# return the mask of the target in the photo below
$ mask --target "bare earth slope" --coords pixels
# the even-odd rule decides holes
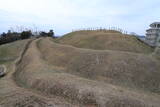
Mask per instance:
[[[152,48],[142,42],[135,37],[134,36],[126,35],[116,31],[82,31],[78,31],[70,33],[69,33],[56,40],[57,43],[66,44],[81,48],[95,49],[98,50],[114,50],[125,51],[141,53],[149,53],[153,51]]]
[[[131,47],[134,47],[134,50],[130,50],[130,45],[126,50],[122,47],[111,45],[108,47],[113,47],[113,49],[105,48],[94,50],[91,46],[83,48],[91,48],[89,49],[78,48],[68,45],[64,45],[55,43],[51,38],[40,38],[42,39],[30,40],[26,40],[22,43],[24,47],[17,51],[16,52],[17,58],[14,63],[12,60],[10,63],[4,63],[7,68],[8,73],[6,77],[0,78],[0,107],[68,107],[134,107],[159,107],[160,103],[160,61],[148,53],[152,53],[152,48],[151,48],[135,39],[136,43]],[[131,43],[124,40],[126,44]],[[140,49],[144,48],[144,52]],[[109,33],[115,33],[114,31]],[[95,43],[95,47],[97,46]]]

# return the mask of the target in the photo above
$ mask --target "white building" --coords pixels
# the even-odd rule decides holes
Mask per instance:
[[[160,22],[155,22],[150,25],[150,29],[146,30],[147,34],[146,32],[146,36],[145,40],[149,45],[154,46],[160,46]]]

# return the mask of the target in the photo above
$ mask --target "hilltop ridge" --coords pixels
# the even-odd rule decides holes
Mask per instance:
[[[110,50],[125,51],[139,53],[149,53],[153,52],[153,48],[146,44],[140,40],[135,36],[124,34],[123,34],[120,32],[112,30],[107,30],[109,31],[78,31],[70,33],[67,34],[61,37],[54,41],[58,43],[70,45],[81,48],[85,48],[99,50]]]
[[[159,101],[160,97],[160,77],[159,79],[160,71],[160,60],[154,56],[152,47],[150,47],[137,39],[136,37],[122,34],[123,33],[112,31],[79,31],[67,34],[60,38],[55,39],[47,37],[39,38],[38,39],[34,38],[15,42],[0,46],[0,58],[15,57],[11,60],[6,60],[6,62],[1,62],[7,67],[7,75],[0,79],[0,106],[7,107],[26,107],[30,106],[37,107],[49,107],[53,106],[60,107],[121,107],[159,107],[160,103]],[[156,56],[159,52],[158,50],[155,53]]]

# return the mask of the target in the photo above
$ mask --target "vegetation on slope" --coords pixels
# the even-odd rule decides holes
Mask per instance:
[[[137,37],[120,33],[121,32],[113,31],[81,31],[77,31],[65,35],[61,37],[56,40],[55,41],[55,42],[63,44],[66,44],[81,48],[95,49],[98,50],[111,50],[126,51],[140,53],[150,53],[154,50],[152,48],[141,41],[137,39]]]
[[[10,52],[11,49],[6,50],[6,54],[1,54],[5,57],[10,56],[20,56],[19,63],[16,64],[16,70],[13,76],[15,81],[19,87],[27,88],[30,92],[27,94],[22,95],[23,89],[21,91],[17,96],[16,99],[21,95],[23,99],[18,100],[18,103],[13,103],[14,99],[12,100],[5,99],[6,102],[13,102],[10,104],[23,106],[23,104],[34,106],[36,105],[41,106],[52,106],[56,104],[56,100],[49,100],[53,103],[51,104],[44,99],[42,99],[42,96],[48,97],[50,99],[59,97],[58,101],[59,100],[63,106],[90,106],[97,107],[95,106],[106,107],[104,106],[115,107],[119,106],[122,107],[159,107],[160,91],[159,77],[160,73],[160,61],[151,56],[146,54],[151,52],[153,48],[151,48],[139,41],[135,37],[127,36],[126,34],[125,38],[130,38],[125,40],[123,35],[119,32],[110,31],[108,32],[97,32],[97,38],[92,40],[92,36],[90,31],[87,42],[93,42],[94,44],[100,34],[106,40],[114,42],[114,40],[110,35],[115,36],[120,35],[116,42],[123,44],[123,42],[118,41],[124,41],[124,43],[129,44],[126,40],[134,42],[137,41],[135,45],[133,45],[134,49],[133,54],[129,49],[131,48],[128,46],[122,45],[122,48],[115,45],[110,45],[111,50],[107,48],[103,49],[101,43],[104,44],[105,42],[100,42],[94,46],[98,49],[92,50],[95,48],[87,47],[90,49],[77,48],[73,46],[54,43],[52,39],[47,38],[43,38],[30,42],[24,47],[24,42],[20,45],[19,42],[16,42],[17,45],[14,44],[13,49],[17,51],[14,53]],[[0,83],[0,88],[2,84],[5,88],[6,87],[3,83],[12,84],[7,80],[9,77],[3,79]],[[69,42],[68,36],[65,36],[56,40],[58,42],[63,38],[67,38]],[[147,49],[145,52],[140,51],[139,47]],[[4,90],[5,89],[1,88],[0,94],[1,96]],[[40,93],[41,97],[35,96],[36,93]],[[20,51],[22,49],[25,51],[20,55]],[[85,36],[82,36],[83,40],[87,40]],[[25,96],[30,96],[28,95],[32,95],[32,97],[25,98]],[[8,84],[6,90],[10,90],[9,86]],[[8,104],[0,101],[0,104]],[[128,50],[123,50],[125,46]],[[19,45],[22,47],[21,49],[18,48]],[[106,35],[109,39],[109,40],[105,38]],[[19,89],[12,88],[18,91]],[[1,99],[5,98],[2,95]],[[84,31],[85,35],[88,33]],[[91,44],[85,44],[86,46]],[[137,49],[139,51],[134,51]],[[93,36],[94,34],[92,30]]]
[[[7,62],[8,61],[12,61],[16,59],[20,54],[21,51],[24,47],[28,40],[23,40],[21,41],[13,42],[8,44],[2,45],[0,47],[0,62],[1,64]]]
[[[150,106],[158,107],[159,103],[159,96],[154,94],[159,93],[159,77],[158,79],[159,71],[159,61],[149,56],[138,54],[124,52],[106,51],[100,51],[84,49],[80,49],[69,46],[60,45],[52,42],[46,39],[44,39],[35,43],[35,42],[31,45],[26,53],[23,58],[22,62],[18,66],[17,72],[15,73],[16,81],[20,83],[20,85],[29,88],[39,91],[49,96],[59,96],[64,98],[69,102],[78,104],[94,106],[107,106],[114,107],[118,106],[127,107],[152,107]],[[149,65],[153,63],[153,68]],[[37,43],[38,49],[36,46]],[[144,63],[141,65],[139,64]]]
[[[62,67],[69,73],[87,78],[95,80],[98,80],[124,86],[126,87],[130,87],[136,89],[141,89],[153,92],[160,93],[160,85],[158,81],[160,81],[159,74],[160,76],[160,62],[150,56],[141,54],[132,53],[116,51],[100,51],[84,49],[79,49],[72,47],[62,45],[58,45],[54,43],[52,45],[45,44],[45,42],[39,46],[41,47],[40,49],[44,54],[43,58],[51,64],[60,68],[62,68]],[[48,51],[45,47],[50,47]]]
[[[153,55],[155,57],[160,60],[160,47],[157,47],[154,52]]]

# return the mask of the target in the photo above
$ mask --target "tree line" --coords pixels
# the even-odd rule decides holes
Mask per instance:
[[[52,30],[48,31],[50,32],[41,31],[37,33],[32,32],[31,30],[27,30],[20,32],[14,32],[10,30],[9,29],[7,33],[3,32],[0,36],[0,46],[2,44],[9,43],[14,41],[26,39],[33,38],[45,37],[49,37],[56,38],[54,34],[54,31]]]

